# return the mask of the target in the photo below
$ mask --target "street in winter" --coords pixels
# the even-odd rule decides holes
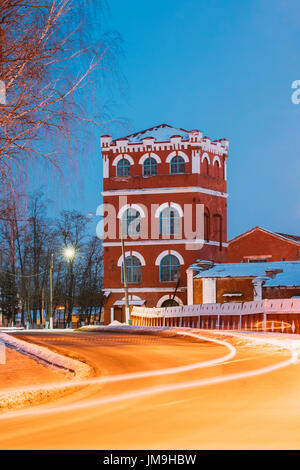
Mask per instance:
[[[90,454],[71,453],[69,459],[109,466],[149,468],[159,465],[200,465],[203,450],[300,450],[300,221],[298,133],[300,118],[300,90],[298,37],[300,24],[297,1],[174,0],[161,2],[73,0],[2,0],[0,9],[0,451],[31,450],[56,451],[61,450],[98,451]]]

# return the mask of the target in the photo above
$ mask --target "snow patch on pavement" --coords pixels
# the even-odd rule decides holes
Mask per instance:
[[[6,346],[14,349],[20,353],[26,355],[44,365],[54,367],[60,369],[64,372],[70,373],[78,379],[84,378],[90,374],[90,367],[86,364],[79,361],[59,354],[52,351],[45,347],[24,341],[18,338],[16,338],[5,333],[0,333],[0,339]]]
[[[82,380],[91,375],[91,367],[88,365],[75,359],[70,358],[54,352],[45,347],[21,340],[5,333],[0,333],[0,342],[4,343],[6,347],[13,349],[22,354],[30,358],[46,367],[60,371],[77,380]],[[40,388],[30,392],[26,390],[13,393],[9,393],[0,390],[0,409],[20,407],[26,404],[35,403],[48,400],[54,394],[47,390],[47,387],[44,383]],[[59,396],[63,394],[65,390],[60,390]],[[49,389],[51,388],[51,384],[49,384]]]

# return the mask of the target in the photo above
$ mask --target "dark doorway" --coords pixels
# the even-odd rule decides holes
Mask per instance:
[[[176,300],[170,299],[165,300],[162,304],[161,307],[165,307],[178,306],[178,302],[174,301]]]

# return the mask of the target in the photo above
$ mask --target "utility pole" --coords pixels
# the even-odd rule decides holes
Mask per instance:
[[[127,324],[131,324],[130,311],[129,306],[128,293],[127,276],[126,274],[125,257],[124,241],[123,234],[123,230],[122,221],[121,223],[121,229],[120,233],[121,237],[122,257],[123,261],[122,266],[123,264],[123,280],[125,295],[125,316],[126,322]]]
[[[175,288],[172,298],[172,302],[174,301],[176,294],[180,284],[180,272],[176,273],[176,275],[175,279],[177,278],[176,288]]]
[[[42,287],[42,301],[41,310],[42,308],[40,316],[41,327],[45,326],[44,325],[44,287]]]
[[[49,321],[50,321],[49,326],[50,329],[53,329],[53,253],[51,253],[50,262],[50,303],[49,308],[50,312]]]

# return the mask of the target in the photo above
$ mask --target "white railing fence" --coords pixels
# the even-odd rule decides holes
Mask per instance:
[[[131,314],[132,324],[143,326],[172,326],[189,327],[213,329],[229,329],[270,331],[274,331],[296,333],[300,333],[300,299],[266,299],[261,301],[239,302],[231,302],[223,304],[206,304],[161,308],[133,307]]]

